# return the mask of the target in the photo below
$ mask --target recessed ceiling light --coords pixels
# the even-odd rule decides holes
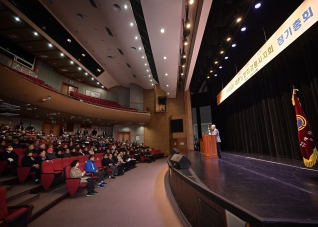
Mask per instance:
[[[226,56],[225,59],[228,59],[228,56]]]
[[[168,87],[169,87],[169,85],[165,85]]]
[[[74,62],[72,61],[70,61],[70,64],[74,64]]]
[[[50,42],[48,45],[49,47],[53,47],[53,46]]]
[[[69,42],[73,41],[71,39],[67,39],[67,42],[71,43]]]
[[[246,27],[242,27],[241,30],[242,31],[246,31]]]
[[[130,26],[133,26],[133,23],[131,21]]]
[[[104,88],[104,86],[101,87]]]
[[[149,80],[152,81],[152,79]]]
[[[85,73],[86,77],[88,74],[86,71]]]
[[[152,85],[153,86],[154,86],[153,82]]]
[[[210,73],[214,72],[212,71],[214,70],[210,70]]]
[[[160,30],[162,34],[163,32],[164,34],[165,30],[163,28]]]
[[[189,0],[189,4],[192,5],[194,2],[194,0]]]
[[[218,61],[213,62],[216,64],[218,64]]]
[[[86,54],[82,53],[82,56],[85,57],[85,55]]]
[[[65,53],[60,53],[60,57],[61,55],[63,58],[64,54]]]
[[[214,74],[214,76],[217,76],[217,74]]]
[[[222,66],[219,66],[220,69],[222,69]]]
[[[99,82],[96,83],[99,84]]]
[[[165,73],[165,76],[168,76],[168,73]]]
[[[229,37],[225,40],[230,41],[232,39]]]
[[[223,54],[224,52],[225,51],[220,51],[220,54]]]
[[[239,17],[236,21],[238,23],[243,19]]]
[[[148,68],[146,71],[149,72]]]
[[[136,41],[138,38],[136,35],[135,37]]]
[[[147,63],[145,63],[145,66],[147,66]]]
[[[181,74],[182,75],[184,75],[183,71]]]
[[[148,76],[151,77],[151,75]]]
[[[143,48],[139,47],[139,51],[140,50]]]
[[[236,47],[236,46],[235,42],[233,45],[232,43],[232,47]]]
[[[91,78],[91,80],[94,80],[94,78]]]
[[[211,76],[207,76],[207,79],[211,78],[209,77]]]
[[[260,8],[261,4],[262,3],[257,3],[255,6],[256,9]]]
[[[165,55],[163,58],[166,59],[167,59]]]
[[[124,8],[127,9],[128,8],[127,5],[124,5]]]
[[[169,95],[169,93],[166,94]]]
[[[16,22],[17,21],[20,21],[20,18],[19,17],[15,17]]]
[[[100,72],[101,72],[101,69],[98,68],[97,71]]]
[[[33,33],[35,34],[33,35],[38,36],[38,33],[36,32]]]
[[[141,57],[144,59],[144,56]]]

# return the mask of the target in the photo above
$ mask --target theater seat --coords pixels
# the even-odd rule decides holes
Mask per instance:
[[[63,171],[55,171],[53,166],[53,162],[50,160],[51,161],[46,161],[42,162],[41,169],[41,180],[44,190],[48,190],[54,183],[55,182],[59,182],[62,178]]]
[[[35,171],[31,172],[31,167],[26,167],[22,166],[22,160],[24,156],[25,155],[19,155],[18,160],[17,174],[18,176],[19,182],[21,183],[25,182],[26,178],[30,175],[35,175]]]
[[[7,207],[6,200],[6,188],[2,187],[0,187],[0,226],[7,227],[25,227],[29,223],[33,208],[33,205],[23,205],[19,206]]]
[[[66,183],[67,188],[70,195],[71,196],[75,195],[79,188],[80,189],[85,188],[87,185],[87,183],[83,183],[79,182],[82,180],[79,178],[71,178],[70,173],[70,172],[72,168],[71,166],[67,166],[65,169]]]

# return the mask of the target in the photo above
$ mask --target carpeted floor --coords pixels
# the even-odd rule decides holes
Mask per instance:
[[[68,227],[109,226],[114,227],[118,226],[141,227],[145,226],[160,227],[164,226],[169,227],[189,226],[183,218],[173,197],[169,185],[166,159],[165,158],[149,164],[145,163],[137,164],[138,167],[115,179],[104,179],[108,184],[103,188],[97,188],[98,194],[93,197],[86,197],[86,190],[78,192],[74,197],[66,199],[29,224],[30,227],[54,227],[59,226]]]

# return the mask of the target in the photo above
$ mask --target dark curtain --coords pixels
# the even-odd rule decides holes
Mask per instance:
[[[220,132],[222,143],[222,149],[229,151],[238,151],[250,154],[255,154],[294,159],[301,159],[302,157],[299,149],[295,113],[291,101],[293,84],[300,91],[297,93],[314,135],[318,140],[318,47],[318,25],[317,23],[307,31],[241,87],[222,103],[218,106],[212,106],[213,112],[213,118]],[[216,98],[214,95],[214,103],[216,103]]]

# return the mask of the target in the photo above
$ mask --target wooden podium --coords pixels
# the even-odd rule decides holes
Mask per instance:
[[[203,134],[203,150],[205,158],[217,159],[218,158],[217,151],[216,140],[216,136],[213,135]]]

